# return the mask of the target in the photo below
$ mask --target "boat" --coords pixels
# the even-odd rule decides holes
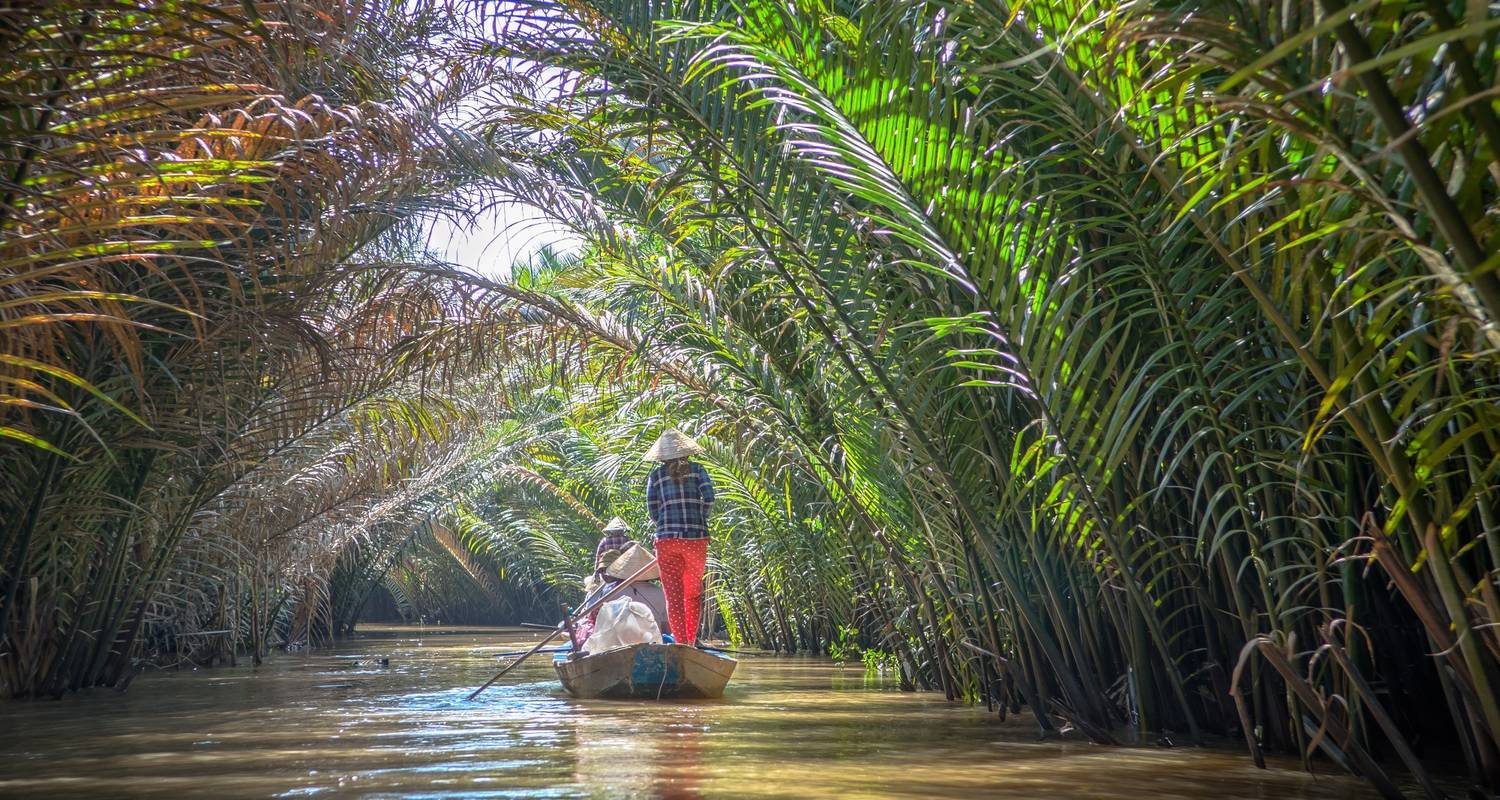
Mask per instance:
[[[554,656],[554,666],[565,691],[576,698],[656,699],[675,698],[719,698],[738,664],[736,660],[723,653],[676,643],[648,643],[621,647],[598,653],[559,653]]]

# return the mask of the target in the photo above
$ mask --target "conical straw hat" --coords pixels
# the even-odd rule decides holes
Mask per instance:
[[[637,543],[632,543],[624,551],[621,556],[606,568],[606,574],[618,580],[622,580],[631,576],[652,560],[652,554]],[[654,567],[636,580],[657,580],[660,576],[659,569]]]
[[[644,456],[645,460],[652,461],[667,461],[698,454],[704,452],[703,448],[693,439],[674,427],[664,431]]]
[[[605,533],[619,532],[626,533],[630,533],[630,527],[620,516],[614,516],[601,531]]]
[[[596,561],[595,566],[595,570],[605,569],[623,554],[623,548],[611,548],[599,554]]]

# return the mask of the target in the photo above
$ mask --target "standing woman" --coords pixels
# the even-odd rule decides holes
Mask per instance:
[[[645,460],[661,462],[649,475],[646,488],[648,511],[655,528],[655,544],[662,585],[666,596],[670,629],[676,641],[686,644],[696,644],[708,544],[707,518],[714,498],[714,488],[705,468],[688,457],[704,452],[703,448],[680,430],[671,427],[659,437],[645,456]]]

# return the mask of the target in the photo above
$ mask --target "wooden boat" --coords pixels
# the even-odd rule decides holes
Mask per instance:
[[[721,696],[737,664],[736,660],[722,653],[674,643],[634,645],[570,658],[571,653],[559,653],[554,658],[554,666],[564,689],[572,696],[580,698],[624,698],[647,699],[680,698],[716,698]]]

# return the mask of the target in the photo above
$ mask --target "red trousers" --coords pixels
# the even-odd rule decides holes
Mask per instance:
[[[703,580],[709,539],[699,539],[658,539],[655,543],[661,581],[666,600],[671,633],[677,642],[690,645],[696,642],[703,591]]]

